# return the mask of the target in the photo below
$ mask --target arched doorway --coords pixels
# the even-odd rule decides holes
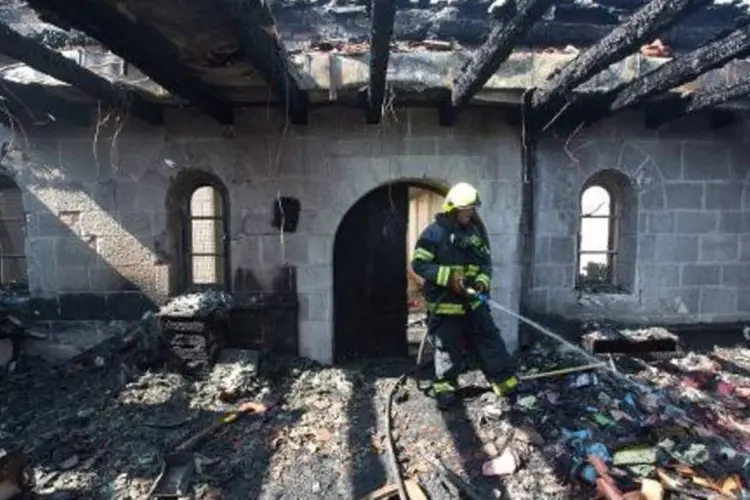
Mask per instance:
[[[345,215],[336,233],[334,244],[334,360],[340,362],[356,358],[394,356],[407,356],[410,350],[407,328],[409,313],[409,303],[413,305],[418,296],[418,288],[408,270],[408,263],[412,248],[421,229],[433,219],[434,213],[438,211],[446,190],[426,183],[399,181],[375,189],[358,200]]]

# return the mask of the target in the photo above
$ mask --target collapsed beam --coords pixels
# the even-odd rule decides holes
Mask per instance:
[[[286,50],[280,39],[273,16],[265,3],[260,0],[221,0],[221,3],[231,18],[237,38],[243,51],[257,70],[272,89],[294,123],[304,123],[307,119],[307,93],[300,88],[296,71],[288,59]]]
[[[144,121],[153,125],[160,125],[164,119],[160,107],[156,104],[147,100],[138,93],[133,90],[118,86],[83,67],[59,53],[17,33],[4,23],[0,22],[0,52],[60,81],[67,83],[100,100],[112,106],[129,106],[133,113]]]
[[[516,5],[514,0],[510,0],[513,4],[514,10],[508,17],[507,21],[494,27],[489,35],[487,40],[472,56],[472,60],[463,70],[454,81],[452,98],[443,111],[442,121],[447,124],[452,123],[457,115],[481,89],[492,76],[507,59],[518,41],[520,41],[533,24],[549,9],[554,0],[522,0]]]
[[[366,117],[367,123],[374,124],[379,123],[382,115],[382,109],[385,97],[387,69],[390,52],[390,45],[394,28],[396,8],[396,0],[372,0],[371,17],[370,62],[370,70]]]
[[[179,48],[154,28],[122,14],[103,0],[78,0],[74,2],[62,2],[55,0],[29,0],[29,4],[37,10],[49,12],[64,22],[96,39],[122,58],[135,66],[142,72],[173,95],[185,99],[222,124],[231,124],[233,120],[233,111],[230,104],[216,99],[212,94],[209,87],[192,71],[180,62]]]
[[[572,90],[606,68],[630,54],[657,34],[668,29],[692,12],[711,3],[711,0],[652,0],[630,16],[626,21],[610,32],[599,41],[582,52],[555,75],[547,89],[543,89],[535,92],[532,99],[532,105],[536,110],[562,100]]]
[[[750,24],[746,24],[724,37],[713,41],[689,53],[671,60],[654,70],[634,80],[613,93],[614,98],[610,107],[611,112],[619,111],[635,105],[647,98],[659,93],[664,92],[695,79],[705,72],[721,67],[730,61],[750,53]]]
[[[734,84],[716,86],[712,88],[699,90],[681,98],[676,102],[668,102],[660,106],[656,105],[648,118],[648,125],[652,127],[659,127],[672,121],[678,120],[688,115],[707,110],[736,99],[750,96],[750,78],[745,78]]]

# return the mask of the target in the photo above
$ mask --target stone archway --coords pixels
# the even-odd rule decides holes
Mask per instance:
[[[443,195],[446,188],[433,183],[402,180],[383,185],[365,194],[344,215],[335,234],[333,256],[333,325],[334,329],[333,358],[337,362],[360,357],[403,356],[408,355],[407,334],[407,234],[409,219],[410,188],[416,187]]]

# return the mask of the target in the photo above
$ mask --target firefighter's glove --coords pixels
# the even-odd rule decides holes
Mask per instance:
[[[476,294],[484,295],[488,292],[487,288],[485,284],[479,281],[475,281],[472,285],[472,288],[478,293]]]
[[[462,277],[457,273],[453,273],[450,278],[449,283],[449,288],[456,294],[462,296],[466,295],[466,290],[464,282]]]

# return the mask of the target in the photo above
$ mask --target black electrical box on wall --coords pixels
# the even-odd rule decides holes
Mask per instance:
[[[285,232],[295,232],[298,225],[301,208],[301,204],[298,199],[290,197],[279,197],[274,201],[273,212],[273,217],[272,224],[275,228],[283,230]]]

